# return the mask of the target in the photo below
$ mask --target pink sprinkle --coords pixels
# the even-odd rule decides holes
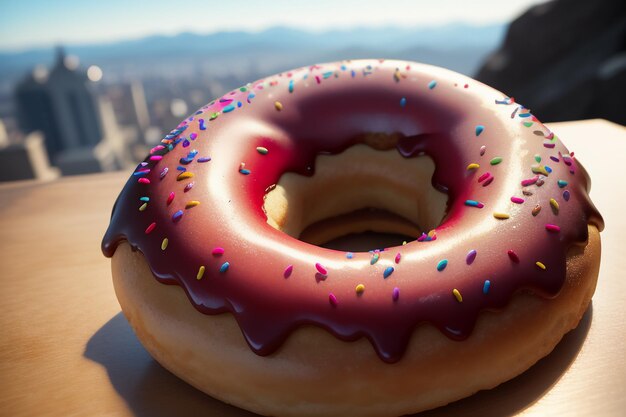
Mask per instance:
[[[175,193],[173,192],[171,192],[168,197],[166,203],[168,205],[170,205],[172,201],[173,201],[175,197]]]
[[[552,232],[560,232],[560,227],[556,225],[552,224],[546,224],[545,227],[547,231]]]
[[[159,155],[152,155],[151,157],[150,155],[150,160],[157,161],[158,161],[162,160],[163,156]]]
[[[332,306],[336,307],[338,303],[338,301],[336,297],[333,293],[329,293],[329,301]]]
[[[397,301],[399,299],[400,291],[398,287],[394,287],[392,294],[392,297],[393,301]]]
[[[155,229],[157,223],[153,222],[145,229],[145,234],[149,234],[150,233]]]
[[[154,147],[150,150],[150,154],[152,154],[160,150],[165,149],[165,147],[161,145],[158,145]]]
[[[320,84],[321,82],[321,80],[319,76],[315,76],[315,77],[317,84]]]
[[[138,183],[145,184],[150,184],[150,180],[147,178],[139,178],[138,181]]]
[[[395,257],[395,263],[398,264],[400,262],[401,258],[401,253],[397,253]]]
[[[320,263],[316,263],[315,266],[318,272],[323,275],[327,275],[328,273],[327,269],[322,265]]]
[[[509,257],[513,262],[518,263],[520,262],[520,260],[517,254],[512,250],[508,250],[507,254],[508,254]]]
[[[220,256],[224,254],[225,251],[224,250],[222,247],[217,247],[212,250],[212,255],[216,256]]]
[[[287,278],[292,274],[293,270],[293,265],[288,265],[285,269],[283,274],[285,279],[286,278]]]
[[[495,177],[491,176],[482,184],[483,186],[484,187],[485,187],[492,183]]]
[[[525,200],[521,198],[513,196],[512,198],[511,196],[511,201],[516,204],[520,204],[524,203]]]
[[[481,145],[480,152],[480,156],[483,156],[484,155],[486,150],[486,146],[484,144],[482,147]]]
[[[535,177],[528,179],[523,180],[521,183],[521,185],[525,187],[527,186],[534,185],[537,181],[539,178],[539,176],[535,176]]]
[[[491,176],[491,173],[489,172],[487,172],[483,174],[478,178],[478,182],[480,183],[485,180]]]

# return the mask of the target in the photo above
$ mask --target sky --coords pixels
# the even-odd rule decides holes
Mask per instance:
[[[17,51],[34,47],[48,47],[59,44],[75,44],[102,43],[126,39],[134,39],[156,34],[171,35],[182,32],[210,33],[220,31],[244,30],[253,32],[280,25],[315,31],[394,25],[407,27],[434,26],[457,22],[461,22],[478,25],[507,22],[516,17],[533,4],[543,3],[543,0],[476,0],[472,1],[456,0],[267,0],[195,0],[175,1],[153,0],[0,0],[0,50]]]

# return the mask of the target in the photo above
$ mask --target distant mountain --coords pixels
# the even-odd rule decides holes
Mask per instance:
[[[449,24],[444,26],[425,28],[409,28],[387,27],[311,32],[285,27],[275,27],[256,33],[236,31],[207,34],[183,33],[173,36],[154,36],[105,44],[67,45],[66,49],[68,53],[78,56],[84,65],[94,64],[119,77],[135,77],[148,74],[171,77],[188,73],[190,67],[199,66],[203,72],[220,76],[235,71],[250,73],[261,76],[267,73],[320,61],[371,57],[410,59],[443,66],[471,75],[489,53],[499,45],[506,29],[505,25],[471,26],[463,24]],[[53,62],[54,50],[38,48],[21,52],[0,52],[0,81],[4,83],[18,78],[38,64],[49,66]]]

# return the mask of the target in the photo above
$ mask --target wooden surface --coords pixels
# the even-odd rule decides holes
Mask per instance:
[[[66,178],[49,183],[22,182],[0,185],[0,380],[0,416],[68,416],[72,415],[153,416],[186,415],[249,416],[253,415],[212,399],[184,383],[154,362],[136,339],[120,311],[111,283],[110,262],[100,253],[100,240],[107,226],[112,205],[129,173],[115,173]],[[591,306],[578,328],[567,335],[554,352],[521,376],[497,388],[424,414],[428,416],[458,415],[591,416],[609,416],[626,415],[626,302],[626,186],[624,182],[626,159],[626,128],[600,120],[550,124],[571,150],[576,152],[592,177],[592,198],[605,218],[606,228],[602,235],[602,261],[598,287]]]

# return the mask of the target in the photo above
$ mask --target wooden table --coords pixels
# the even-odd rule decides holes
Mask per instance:
[[[64,178],[50,183],[22,182],[0,185],[0,380],[0,415],[12,416],[129,415],[147,416],[194,415],[244,416],[252,414],[224,404],[201,393],[168,372],[152,359],[138,342],[120,311],[111,283],[110,262],[100,253],[100,240],[106,228],[112,205],[129,173],[113,173]],[[497,415],[552,416],[556,415],[607,416],[625,415],[626,411],[626,252],[624,244],[626,233],[626,128],[600,120],[550,124],[571,150],[577,151],[593,180],[592,198],[606,220],[606,229],[602,234],[603,253],[598,287],[592,304],[578,328],[567,335],[553,353],[519,377],[494,389],[424,414],[430,416],[457,414],[482,416]]]

